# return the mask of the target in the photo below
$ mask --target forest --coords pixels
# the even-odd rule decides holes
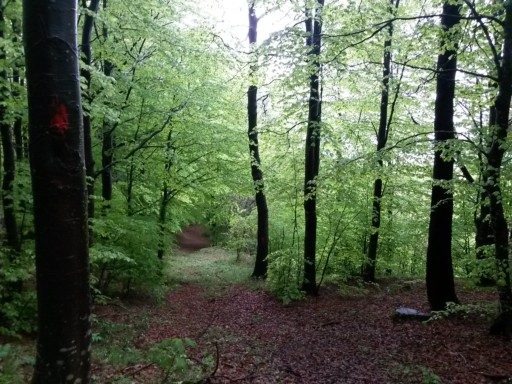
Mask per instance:
[[[512,292],[510,255],[512,244],[512,147],[510,139],[512,88],[512,0],[204,0],[196,2],[161,0],[130,2],[115,0],[0,0],[0,383],[64,384],[115,383],[512,383]]]

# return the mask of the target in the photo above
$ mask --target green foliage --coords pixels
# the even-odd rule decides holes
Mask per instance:
[[[268,255],[269,267],[268,278],[267,278],[270,290],[286,304],[302,298],[303,294],[300,289],[302,281],[302,268],[303,262],[302,255],[296,253],[291,249],[284,249],[273,252]]]
[[[129,324],[112,322],[93,316],[92,319],[93,336],[93,357],[104,363],[113,365],[117,367],[123,367],[139,363],[145,361],[144,351],[134,346],[134,343],[137,337],[148,328],[149,319],[144,316],[135,316]]]
[[[167,339],[155,344],[149,349],[148,354],[149,360],[162,369],[163,373],[162,383],[188,383],[197,382],[201,374],[201,369],[198,370],[195,362],[189,358],[189,350],[197,347],[197,345],[192,339],[182,339],[174,338],[172,339]],[[211,360],[207,359],[206,362],[211,365]]]
[[[446,310],[432,312],[434,313],[427,322],[434,321],[446,318],[453,317],[459,317],[466,318],[470,316],[478,316],[487,319],[489,319],[496,316],[497,309],[495,304],[487,302],[483,303],[461,304],[452,303],[448,303]]]
[[[254,201],[251,199],[244,199],[249,205],[248,209],[236,205],[229,222],[229,226],[224,236],[226,240],[224,243],[228,249],[235,250],[239,258],[241,253],[246,253],[250,255],[254,255],[256,251],[256,232],[257,228],[256,219],[257,221],[256,211],[251,204]]]
[[[162,383],[195,383],[200,381],[206,373],[210,372],[214,364],[214,358],[210,355],[205,353],[201,359],[190,358],[191,351],[197,348],[196,342],[189,339],[168,339],[158,342],[147,347],[138,347],[134,345],[136,341],[147,329],[150,321],[146,315],[141,316],[136,314],[129,324],[113,322],[99,318],[93,316],[93,358],[103,364],[112,365],[118,369],[140,365],[154,365],[162,371]],[[110,379],[120,383],[128,378],[121,373]]]
[[[21,347],[8,344],[0,344],[0,384],[21,384],[26,383],[29,378],[34,362],[34,358],[28,356],[26,348]]]
[[[151,292],[158,295],[162,293],[164,282],[162,271],[162,263],[157,257],[157,225],[153,219],[139,216],[135,217],[128,217],[114,205],[109,208],[107,217],[101,216],[94,220],[94,226],[96,241],[90,251],[92,268],[95,279],[96,287],[102,292],[107,292],[109,288],[125,294]]]
[[[35,330],[36,310],[36,297],[32,287],[34,283],[33,279],[34,273],[34,259],[32,250],[28,248],[19,254],[14,255],[11,251],[4,249],[0,252],[0,320],[0,334],[13,336],[19,333],[31,333]]]
[[[441,384],[443,383],[442,379],[431,370],[425,367],[421,367],[422,379],[423,379],[422,383],[425,384]]]

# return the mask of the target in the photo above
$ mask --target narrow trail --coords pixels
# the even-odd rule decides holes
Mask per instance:
[[[178,250],[183,253],[191,253],[211,246],[211,242],[207,235],[207,230],[203,226],[199,225],[189,225],[182,230],[177,236]]]
[[[169,293],[161,306],[157,307],[142,302],[121,310],[109,311],[101,315],[115,322],[129,323],[143,312],[150,321],[137,337],[136,346],[144,349],[157,342],[170,338],[192,338],[199,345],[192,353],[196,360],[208,354],[218,359],[218,368],[206,383],[253,383],[257,384],[290,383],[318,384],[327,383],[353,384],[442,383],[449,384],[507,383],[512,374],[512,343],[499,337],[491,337],[488,333],[489,319],[478,314],[450,318],[426,324],[416,321],[394,322],[391,317],[393,310],[402,305],[426,310],[425,286],[422,282],[389,281],[364,292],[355,291],[343,294],[336,288],[324,288],[319,297],[310,298],[285,306],[268,293],[245,284],[224,285],[204,284],[200,282],[185,282],[177,289]],[[208,259],[215,262],[224,257],[220,248],[205,248],[193,254],[185,254],[177,257],[192,262]],[[487,302],[496,299],[494,293],[469,291],[459,286],[460,299],[465,303]],[[181,245],[186,250],[199,245],[198,228],[185,231]],[[156,373],[150,368],[138,371],[132,376],[135,383],[152,383]]]

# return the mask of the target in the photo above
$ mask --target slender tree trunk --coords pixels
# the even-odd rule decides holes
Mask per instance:
[[[90,325],[89,269],[87,231],[87,203],[79,74],[77,37],[77,5],[76,1],[54,0],[23,0],[24,22],[24,41],[26,58],[29,116],[29,147],[34,207],[37,295],[38,299],[38,334],[36,362],[32,384],[63,383],[89,383],[91,334]]]
[[[427,254],[427,264],[426,279],[428,299],[432,310],[443,310],[448,302],[458,302],[455,289],[451,250],[452,240],[453,193],[449,184],[453,178],[453,159],[443,159],[442,150],[439,146],[435,152],[433,175],[434,184],[432,188],[431,207]],[[453,120],[454,112],[455,79],[457,67],[457,43],[450,41],[442,40],[442,47],[443,53],[439,54],[437,65],[438,70],[435,108],[435,121],[434,125],[436,145],[440,146],[455,138],[455,133]],[[449,33],[455,29],[460,20],[460,5],[449,2],[444,2],[441,20],[443,31]],[[453,48],[444,48],[453,44]]]
[[[170,195],[171,191],[165,182],[162,192],[162,198],[159,210],[158,227],[159,233],[159,237],[158,250],[157,255],[160,260],[162,260],[165,252],[165,225],[167,217],[167,209],[170,199]]]
[[[11,127],[7,122],[0,122],[0,131],[3,153],[3,171],[4,171],[2,183],[2,197],[3,211],[6,233],[6,245],[12,250],[16,252],[20,251],[20,239],[15,209],[14,190],[13,186],[16,172],[16,159]],[[0,106],[0,118],[5,117],[5,108]]]
[[[256,85],[250,84],[248,91],[248,129],[249,149],[251,164],[251,171],[253,182],[257,212],[257,245],[255,265],[252,276],[258,278],[262,278],[266,277],[267,271],[267,262],[269,235],[268,230],[268,208],[265,193],[259,148],[259,143],[257,125],[257,95],[258,89]],[[255,13],[254,2],[251,2],[249,6],[249,41],[254,50],[257,40],[257,30],[258,20]],[[257,68],[257,57],[253,57],[254,61],[250,70],[250,78],[254,79]]]
[[[389,21],[388,30],[388,34],[384,44],[383,65],[382,90],[381,95],[380,110],[379,129],[377,135],[377,152],[379,169],[383,167],[383,162],[381,158],[381,152],[385,147],[387,143],[389,127],[388,115],[389,97],[389,82],[391,74],[391,67],[392,55],[391,50],[393,34],[393,24]],[[362,276],[365,282],[375,282],[375,275],[379,234],[381,222],[381,202],[383,195],[383,181],[379,176],[374,182],[373,194],[372,215],[371,223],[372,229],[370,236],[367,257],[363,270]],[[390,0],[390,6],[391,12],[399,6],[399,0]]]
[[[18,112],[15,117],[13,129],[16,156],[17,160],[21,160],[24,156],[23,145],[23,120],[22,113]],[[23,67],[23,58],[20,56],[18,60],[15,61],[13,71],[13,89],[12,94],[14,99],[20,99],[20,94],[19,87],[23,87],[23,80],[21,79],[20,72]],[[11,21],[13,37],[13,43],[16,47],[21,41],[21,30],[19,21],[16,18]]]
[[[317,0],[315,9],[306,9],[306,20],[307,46],[310,50],[308,56],[313,68],[310,77],[310,88],[308,122],[305,149],[305,172],[304,195],[305,225],[304,252],[304,276],[302,288],[307,294],[317,294],[316,277],[316,240],[317,220],[316,209],[317,187],[317,178],[319,169],[320,151],[321,113],[320,74],[320,64],[319,57],[321,49],[321,42],[322,24],[321,15],[325,0]]]
[[[509,234],[502,201],[501,182],[501,170],[505,149],[503,144],[506,140],[509,123],[509,118],[512,94],[512,2],[504,2],[505,18],[503,23],[504,35],[504,42],[500,68],[498,68],[498,92],[494,105],[496,113],[496,125],[491,128],[491,143],[487,157],[488,163],[487,171],[489,176],[488,181],[484,186],[490,201],[490,210],[491,224],[494,230],[495,246],[495,254],[499,278],[497,282],[500,304],[500,314],[491,328],[491,333],[512,335],[512,298],[509,255]]]
[[[11,126],[7,117],[7,109],[5,105],[7,101],[4,99],[0,104],[0,131],[3,153],[3,165],[2,196],[3,212],[5,224],[7,245],[11,250],[15,252],[19,251],[20,243],[15,209],[14,190],[13,186],[16,172],[16,157]],[[11,93],[8,87],[8,82],[7,73],[4,66],[0,71],[0,94],[3,99]],[[5,21],[4,12],[6,4],[4,0],[0,0],[0,39],[5,39]],[[6,61],[6,54],[4,49],[0,49],[0,60]]]
[[[127,198],[127,215],[132,217],[133,213],[133,191],[135,172],[135,167],[134,160],[133,156],[130,160],[130,165],[128,173],[127,188],[127,192],[126,190],[127,195],[126,200]]]
[[[104,119],[102,131],[102,170],[101,174],[102,178],[102,196],[105,201],[108,202],[112,199],[113,183],[112,173],[113,151],[114,146],[113,139],[113,126],[105,119]],[[113,71],[113,64],[108,60],[104,60],[104,72],[105,76],[111,76]],[[106,42],[107,41],[109,34],[107,26],[104,24],[103,31],[103,36]],[[107,0],[103,0],[103,10],[106,10],[108,4]]]
[[[83,105],[84,150],[87,180],[88,204],[89,234],[89,245],[92,245],[93,241],[92,219],[95,217],[95,204],[94,200],[95,188],[95,164],[93,155],[92,144],[90,105],[92,101],[91,90],[91,71],[87,68],[91,66],[92,62],[91,36],[95,21],[95,17],[99,8],[100,0],[91,0],[84,22],[82,34],[81,50],[83,55],[83,59],[85,67],[81,69],[81,76],[85,79],[86,88],[84,97],[87,101],[87,106]]]
[[[172,190],[169,186],[167,180],[163,181],[162,198],[159,210],[158,225],[159,234],[158,251],[157,255],[160,260],[162,260],[165,252],[165,234],[166,236],[165,226],[167,218],[167,209],[172,197]],[[170,126],[166,141],[166,160],[164,170],[166,175],[170,174],[170,172],[174,164],[175,149],[172,138],[173,134],[173,130]]]

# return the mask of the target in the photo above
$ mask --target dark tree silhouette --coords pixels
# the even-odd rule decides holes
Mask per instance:
[[[257,126],[258,111],[257,108],[257,99],[258,87],[254,84],[250,84],[248,91],[248,133],[252,180],[254,188],[257,211],[257,245],[255,265],[252,275],[254,277],[265,277],[267,273],[267,261],[269,236],[268,231],[268,208],[265,193],[263,177],[263,173],[261,169],[261,162],[259,150],[259,142]],[[257,33],[258,19],[255,14],[254,1],[249,4],[249,41],[254,50],[257,40]],[[257,57],[254,57],[250,70],[250,78],[253,78],[257,69]]]
[[[15,208],[14,189],[13,189],[16,170],[16,159],[15,146],[13,138],[13,131],[7,113],[6,102],[5,98],[10,95],[7,73],[4,66],[0,71],[0,94],[2,98],[0,105],[0,133],[2,145],[3,162],[2,197],[3,212],[6,232],[6,244],[11,250],[15,252],[19,251],[20,243]],[[5,29],[6,22],[4,14],[5,6],[5,1],[0,0],[0,40],[5,38]],[[6,57],[5,49],[0,49],[0,60],[5,61]]]
[[[455,138],[455,132],[453,119],[454,113],[455,78],[457,67],[457,43],[453,42],[453,32],[460,20],[460,4],[446,1],[443,5],[443,12],[441,18],[441,25],[445,36],[441,42],[442,52],[438,57],[437,66],[437,79],[434,128],[436,146],[433,173],[434,184],[432,188],[430,221],[427,254],[427,264],[426,279],[428,299],[432,310],[443,310],[448,302],[458,302],[455,290],[451,250],[452,240],[453,194],[449,185],[453,178],[453,158],[444,159],[442,147]]]
[[[314,9],[306,8],[306,31],[307,37],[306,44],[309,49],[308,58],[311,66],[309,106],[307,132],[305,146],[305,172],[304,195],[305,225],[304,250],[304,276],[302,288],[307,294],[317,294],[316,275],[316,252],[317,218],[316,210],[317,188],[317,178],[319,170],[320,154],[321,112],[320,71],[321,67],[319,58],[321,50],[322,22],[321,16],[325,0],[317,0]]]
[[[20,111],[15,117],[13,129],[15,146],[16,156],[17,160],[23,159],[22,158],[27,155],[24,152],[23,122],[23,117]],[[24,84],[21,74],[23,70],[24,61],[22,55],[19,55],[14,62],[13,73],[13,82],[12,96],[15,100],[20,98],[21,94],[20,89]],[[12,43],[16,46],[21,42],[21,25],[18,19],[15,17],[11,20],[12,30]]]
[[[29,116],[29,147],[34,207],[37,295],[38,299],[38,333],[36,362],[32,383],[37,384],[76,382],[89,383],[91,331],[90,326],[89,262],[88,258],[87,209],[82,118],[77,43],[77,2],[61,0],[23,0],[24,23],[24,42],[26,58]]]
[[[95,17],[99,8],[100,0],[91,0],[88,9],[89,12],[85,16],[82,34],[81,49],[85,66],[81,70],[81,75],[85,81],[85,90],[84,98],[87,102],[83,107],[84,150],[87,180],[88,204],[89,232],[89,244],[91,245],[93,241],[92,220],[95,214],[95,205],[94,201],[95,185],[95,164],[93,155],[92,144],[91,127],[90,104],[93,99],[91,93],[91,73],[89,68],[92,63],[91,37],[95,21]]]
[[[113,161],[113,155],[114,145],[113,134],[115,126],[112,124],[105,118],[103,123],[102,134],[102,168],[101,172],[102,182],[102,196],[105,201],[108,202],[112,199],[113,185],[112,169]],[[111,76],[114,68],[113,64],[108,60],[104,60],[103,65],[103,71],[105,76]],[[105,42],[108,40],[109,34],[108,28],[105,24],[103,27],[103,37]],[[103,0],[103,10],[106,10],[108,6],[108,0]]]
[[[495,246],[495,254],[499,278],[497,283],[500,305],[500,314],[491,328],[491,333],[512,335],[512,297],[509,254],[509,232],[503,205],[501,187],[501,169],[505,152],[505,148],[503,144],[507,139],[512,93],[512,2],[504,2],[505,17],[502,24],[503,30],[503,49],[500,55],[496,53],[494,58],[498,82],[498,92],[493,106],[496,114],[496,122],[491,128],[491,140],[487,156],[486,177],[487,181],[484,187],[486,193],[489,198],[490,208],[490,221],[494,232]],[[494,52],[499,51],[494,47]]]
[[[392,54],[391,50],[393,35],[393,23],[390,21],[388,25],[388,32],[387,37],[384,43],[383,66],[382,87],[380,106],[380,111],[379,128],[377,134],[377,152],[379,169],[383,167],[383,162],[380,156],[387,143],[390,123],[391,123],[391,114],[388,119],[389,99],[389,82],[391,74],[391,68]],[[383,195],[383,181],[379,176],[374,182],[373,200],[372,209],[372,230],[369,241],[367,259],[363,267],[362,278],[367,282],[374,282],[376,266],[379,232],[381,221],[381,202]],[[390,12],[394,12],[399,5],[399,0],[390,0]]]

